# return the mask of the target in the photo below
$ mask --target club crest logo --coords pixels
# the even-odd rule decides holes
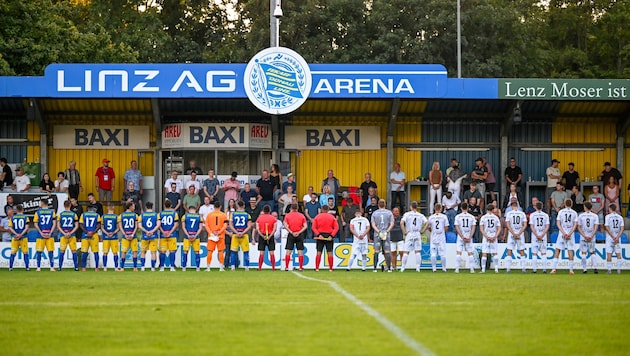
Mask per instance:
[[[250,61],[245,69],[244,82],[245,91],[250,101],[258,108],[264,112],[274,115],[286,114],[297,110],[306,100],[310,92],[312,83],[311,73],[307,63],[299,54],[290,49],[282,47],[272,47],[257,53]]]

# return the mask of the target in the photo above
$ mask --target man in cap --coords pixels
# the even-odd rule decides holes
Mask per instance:
[[[104,201],[111,202],[114,189],[115,189],[114,178],[115,180],[115,173],[113,168],[109,167],[110,160],[103,158],[102,162],[102,166],[97,169],[95,174],[96,180],[96,186],[98,190],[99,196],[99,201]]]
[[[23,168],[19,167],[16,170],[16,176],[13,182],[14,189],[18,192],[28,192],[31,186],[31,184],[29,176],[25,175],[24,172]]]

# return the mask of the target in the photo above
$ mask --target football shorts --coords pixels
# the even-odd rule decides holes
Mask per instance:
[[[93,253],[98,253],[99,251],[99,240],[97,235],[95,234],[90,238],[84,237],[81,241],[81,252],[83,253],[87,253],[90,248]]]
[[[458,236],[457,238],[456,247],[456,251],[461,253],[463,251],[470,253],[474,252],[474,244],[472,241],[468,242],[464,242],[462,238]]]
[[[60,236],[60,250],[64,253],[69,245],[71,251],[76,251],[77,249],[77,241],[76,236],[66,237],[62,236],[61,238]]]
[[[417,238],[411,238],[411,239],[408,237],[404,245],[404,251],[408,252],[415,251],[420,251],[422,248],[422,242],[420,236],[419,234]]]
[[[164,253],[168,250],[169,251],[176,251],[177,249],[177,238],[173,237],[162,237],[164,238],[160,238],[159,244],[159,248],[160,252]]]
[[[368,245],[367,240],[364,242],[356,242],[352,244],[352,255],[367,255],[368,251]]]
[[[524,250],[525,248],[524,238],[523,235],[518,239],[513,238],[511,234],[509,234],[508,237],[506,249],[514,251],[515,250]]]
[[[539,251],[541,255],[545,255],[547,250],[547,239],[546,237],[542,239],[544,240],[538,240],[535,238],[533,238],[530,247],[533,255],[536,256]]]
[[[52,237],[47,239],[41,238],[37,238],[36,241],[36,251],[39,252],[43,252],[44,250],[45,249],[50,252],[54,250],[54,240]],[[23,237],[24,240],[27,237]]]
[[[103,242],[103,254],[108,254],[111,249],[111,253],[118,254],[119,250],[119,240],[117,239],[104,239]]]
[[[149,240],[141,240],[141,252],[145,252],[146,254],[146,251],[155,252],[157,251],[158,242],[157,239],[153,239]]]
[[[486,239],[484,237],[482,244],[482,253],[489,254],[487,253],[496,254],[498,253],[498,241],[496,240],[492,242],[490,242]]]
[[[300,233],[297,237],[293,236],[293,234],[288,234],[285,248],[286,250],[290,250],[292,251],[296,246],[297,250],[304,250],[304,242],[305,232]]]
[[[124,237],[121,241],[121,252],[125,255],[130,248],[133,253],[136,253],[138,250],[138,242],[137,238],[133,238],[132,240],[128,240]]]
[[[442,256],[445,254],[446,246],[446,242],[442,240],[440,241],[432,241],[430,244],[430,254],[431,256],[435,256],[439,255]]]
[[[596,249],[595,237],[593,240],[589,242],[585,241],[582,239],[581,238],[580,245],[580,251],[583,253],[594,253]]]
[[[398,241],[396,242],[391,242],[391,246],[390,244],[391,250],[393,252],[400,252],[405,251],[404,247],[405,245],[404,241]]]
[[[241,248],[243,252],[248,252],[250,248],[250,239],[249,234],[243,234],[243,236],[239,238],[237,234],[232,234],[231,238],[230,249],[232,251],[236,252]]]
[[[28,240],[26,236],[24,236],[19,240],[14,239],[16,238],[12,238],[11,243],[11,254],[16,254],[19,248],[20,249],[21,249],[23,254],[26,255],[28,252]]]
[[[188,253],[191,247],[195,253],[199,253],[200,251],[200,239],[198,238],[194,239],[196,240],[191,241],[187,238],[185,238],[183,242],[183,249],[184,253]]]
[[[575,245],[573,235],[568,239],[564,239],[561,234],[559,234],[556,241],[555,246],[556,249],[562,250],[566,249],[571,251],[575,250]]]
[[[608,237],[606,239],[606,245],[605,249],[607,254],[620,254],[621,252],[621,244],[619,243],[615,244],[612,238]]]

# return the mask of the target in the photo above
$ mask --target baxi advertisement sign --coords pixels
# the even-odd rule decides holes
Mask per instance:
[[[149,132],[149,126],[104,126],[88,125],[79,127],[71,125],[55,125],[53,133],[53,144],[55,149],[76,149],[80,148],[95,149],[149,149],[150,145]]]
[[[334,126],[330,127],[316,126],[285,126],[285,148],[289,149],[308,150],[376,150],[380,149],[381,145],[380,126]]]
[[[176,124],[168,124],[163,127],[162,136],[162,148],[255,148],[270,149],[272,146],[272,137],[270,125],[264,124],[219,123],[180,123]]]

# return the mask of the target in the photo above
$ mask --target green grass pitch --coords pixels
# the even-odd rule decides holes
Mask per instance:
[[[1,270],[2,296],[0,303],[0,355],[99,355],[184,355],[201,354],[224,355],[408,355],[416,353],[372,317],[329,285],[300,278],[292,272],[271,271],[199,272],[76,272],[69,270],[52,273]],[[303,276],[332,281],[392,322],[419,343],[438,355],[578,355],[615,355],[627,353],[627,334],[630,323],[630,274],[569,275],[561,270],[558,275],[528,274],[499,274],[437,273],[408,271],[404,273],[378,273],[337,270],[333,273],[304,271]]]

